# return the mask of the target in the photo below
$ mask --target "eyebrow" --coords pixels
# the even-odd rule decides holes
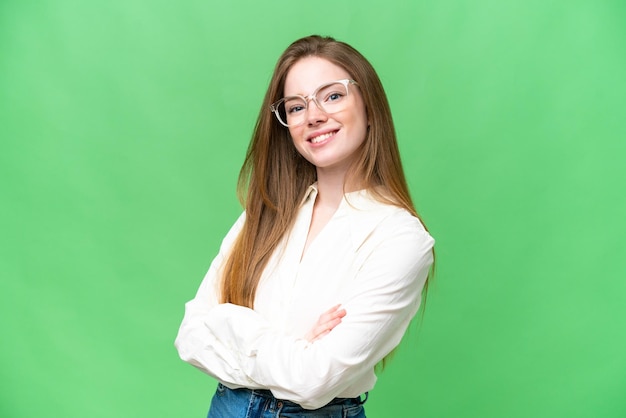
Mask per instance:
[[[285,89],[283,85],[283,97],[287,97],[298,96],[306,97],[316,91],[318,88],[327,84],[346,79],[347,78],[338,78],[340,79],[336,79],[328,80],[319,84],[311,91],[307,94],[298,93],[292,94],[285,94]],[[347,79],[351,79],[348,76]]]

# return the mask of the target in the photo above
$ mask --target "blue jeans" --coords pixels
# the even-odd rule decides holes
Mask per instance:
[[[361,402],[360,398],[336,398],[326,405],[316,410],[307,410],[295,403],[289,401],[276,399],[269,390],[230,389],[220,383],[212,400],[207,418],[366,418],[363,406],[367,396]]]

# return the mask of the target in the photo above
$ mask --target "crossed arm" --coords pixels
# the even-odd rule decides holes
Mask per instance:
[[[434,242],[427,234],[416,234],[414,229],[402,229],[390,234],[390,238],[382,240],[363,263],[353,292],[340,306],[334,306],[322,314],[303,339],[281,334],[256,312],[251,309],[230,304],[218,304],[214,299],[211,281],[204,281],[195,299],[187,303],[185,316],[176,343],[181,358],[232,387],[268,388],[279,398],[292,400],[311,410],[324,405],[356,382],[372,378],[372,368],[398,344],[411,319],[419,307],[420,294],[432,260],[431,248]],[[213,295],[212,303],[206,302]]]

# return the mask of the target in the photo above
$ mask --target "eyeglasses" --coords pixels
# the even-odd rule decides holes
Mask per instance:
[[[347,100],[349,91],[348,86],[350,84],[359,85],[356,81],[349,79],[343,79],[324,84],[318,87],[313,93],[308,96],[295,95],[282,98],[270,106],[270,110],[274,113],[281,124],[287,127],[293,127],[301,125],[305,122],[309,101],[312,100],[319,109],[328,114],[337,113],[347,108],[349,101]]]

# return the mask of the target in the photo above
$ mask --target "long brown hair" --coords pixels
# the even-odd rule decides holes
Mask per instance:
[[[311,56],[323,58],[344,69],[358,84],[368,115],[369,127],[367,136],[348,175],[350,179],[368,189],[378,200],[404,208],[412,214],[417,215],[409,193],[401,163],[391,112],[382,84],[371,64],[357,51],[349,45],[331,38],[314,35],[297,40],[288,47],[278,60],[261,108],[240,174],[238,184],[239,197],[246,211],[245,223],[224,265],[221,287],[221,301],[253,308],[255,295],[262,273],[270,257],[292,225],[307,188],[316,180],[316,168],[300,155],[293,144],[287,128],[280,124],[270,112],[270,105],[282,97],[286,76],[293,65],[300,59]]]

